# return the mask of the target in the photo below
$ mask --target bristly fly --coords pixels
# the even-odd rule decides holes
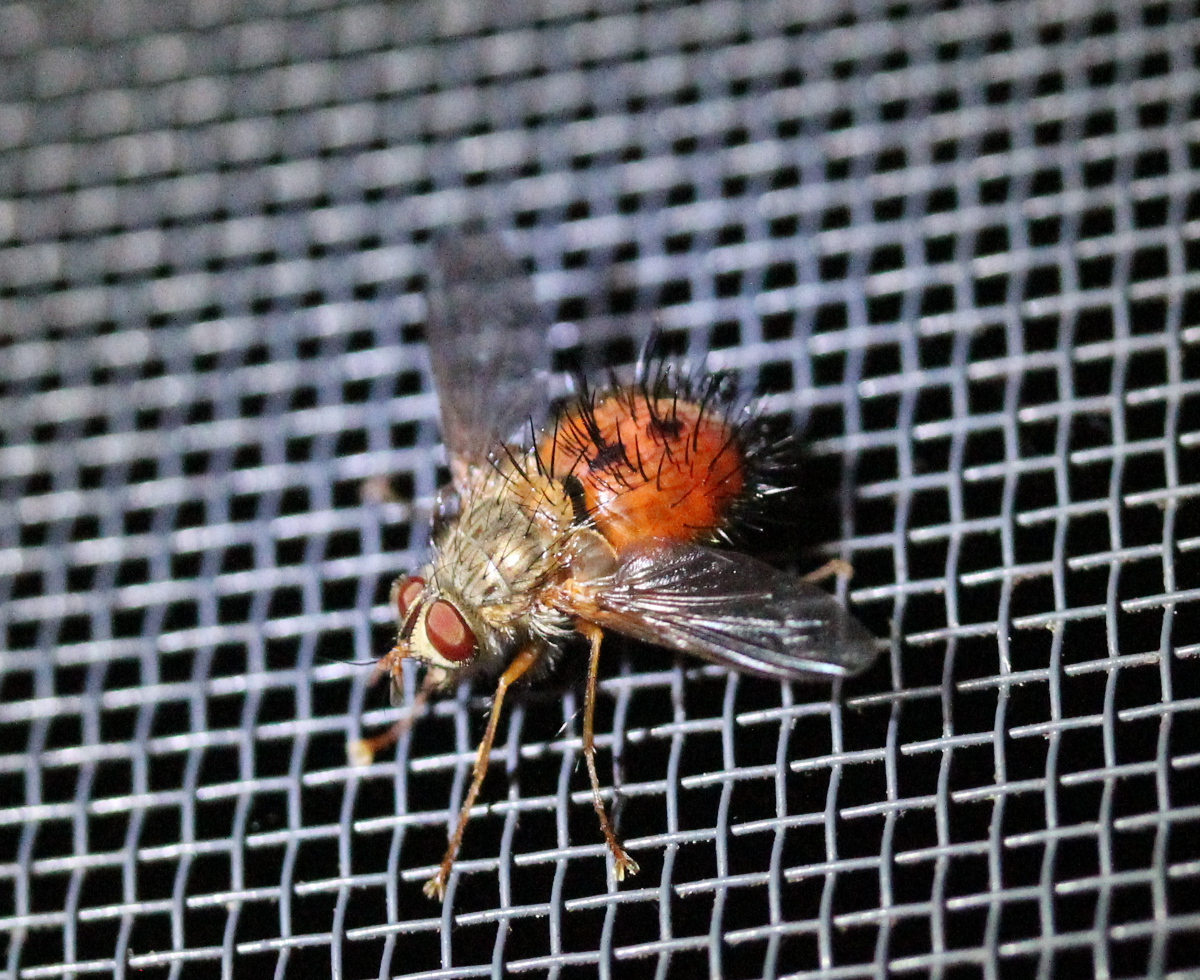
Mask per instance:
[[[874,638],[832,597],[813,585],[745,555],[712,547],[735,520],[740,507],[769,495],[749,428],[724,408],[718,383],[689,384],[670,370],[642,371],[634,384],[579,394],[549,423],[547,325],[536,306],[530,281],[496,235],[449,236],[436,244],[428,294],[428,342],[453,481],[439,496],[432,561],[418,574],[397,579],[390,598],[399,622],[397,644],[378,664],[398,688],[405,658],[426,665],[413,716],[429,696],[476,675],[499,675],[487,728],[478,749],[472,780],[439,870],[423,887],[428,896],[441,899],[487,767],[505,694],[515,681],[556,656],[571,634],[580,634],[590,645],[583,724],[583,746],[594,806],[619,880],[639,869],[619,841],[605,809],[595,763],[594,715],[599,657],[604,629],[703,658],[737,670],[783,681],[849,676],[867,668],[877,655]],[[362,762],[400,735],[405,721],[381,736],[351,745],[351,756]],[[527,448],[507,441],[522,430],[534,433]]]

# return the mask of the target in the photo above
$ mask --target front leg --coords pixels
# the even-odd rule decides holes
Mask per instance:
[[[447,850],[437,873],[424,884],[423,891],[429,898],[444,899],[446,884],[461,844],[470,813],[487,772],[491,752],[503,703],[508,687],[522,676],[539,661],[542,655],[542,647],[526,647],[521,651],[500,677],[497,687],[486,732],[479,746],[473,769],[473,779],[462,805],[456,827],[450,838]]]

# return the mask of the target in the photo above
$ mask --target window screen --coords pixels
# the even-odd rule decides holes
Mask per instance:
[[[792,976],[1144,976],[1200,968],[1200,626],[1200,69],[1200,18],[1194,2],[448,0],[63,4],[13,0],[0,9],[0,916],[5,977]],[[387,588],[427,556],[429,507],[446,472],[426,348],[422,291],[432,235],[470,219],[499,232],[530,270],[561,372],[629,362],[652,330],[682,362],[736,373],[772,427],[806,436],[786,528],[746,543],[802,573],[836,556],[854,565],[838,591],[887,648],[872,671],[838,686],[773,684],[616,639],[605,648],[598,713],[600,772],[641,875],[614,886],[582,768],[580,657],[512,705],[445,904],[421,895],[465,789],[491,691],[482,683],[440,701],[397,748],[363,769],[347,765],[345,743],[398,717],[369,667],[393,642]]]

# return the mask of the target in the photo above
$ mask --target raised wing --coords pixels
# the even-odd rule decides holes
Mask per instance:
[[[784,680],[853,675],[867,668],[876,658],[876,639],[833,598],[812,585],[747,556],[689,544],[652,542],[626,550],[616,573],[593,582],[574,582],[564,592],[563,610],[632,637],[669,648],[692,653],[737,670]]]
[[[550,358],[546,322],[535,301],[531,281],[496,234],[448,235],[436,243],[427,293],[430,356],[438,393],[443,433],[456,481],[461,484],[467,466],[482,462],[505,441],[513,438],[532,419],[541,424],[547,411]]]

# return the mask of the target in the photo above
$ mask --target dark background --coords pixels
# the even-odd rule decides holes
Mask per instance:
[[[1200,630],[1195,619],[1200,545],[1200,11],[1185,2],[933,3],[568,1],[107,3],[9,2],[0,9],[0,915],[5,976],[281,977],[711,975],[1145,976],[1200,965]],[[432,232],[479,217],[530,264],[560,366],[628,361],[651,327],[691,363],[737,371],[778,427],[807,432],[802,498],[767,544],[806,570],[835,555],[854,562],[848,601],[890,649],[873,670],[836,690],[747,679],[633,644],[608,647],[598,719],[604,783],[621,757],[621,828],[643,874],[612,888],[578,750],[580,690],[568,675],[514,706],[445,907],[422,897],[482,730],[485,688],[441,703],[400,748],[365,771],[346,767],[344,742],[395,718],[367,665],[390,645],[387,585],[426,554],[425,516],[443,465],[423,331],[422,273]],[[399,502],[362,493],[371,477],[388,479]]]

